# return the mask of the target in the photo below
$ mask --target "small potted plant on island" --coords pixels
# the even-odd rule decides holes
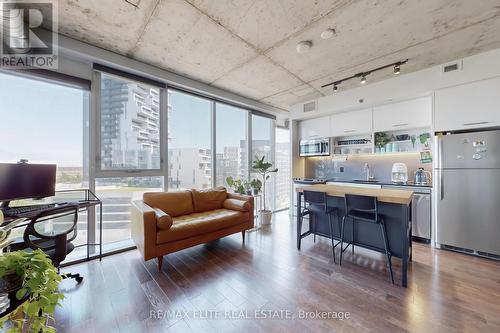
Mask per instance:
[[[263,201],[263,206],[260,212],[261,225],[270,225],[272,217],[272,211],[266,209],[266,182],[270,177],[270,173],[275,173],[279,170],[276,168],[272,169],[273,167],[272,163],[265,161],[265,157],[259,158],[257,155],[256,158],[253,162],[253,169],[261,175],[262,179],[261,183],[262,187]]]

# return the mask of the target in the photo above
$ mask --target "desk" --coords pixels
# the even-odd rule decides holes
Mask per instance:
[[[316,185],[301,187],[296,189],[297,201],[297,227],[301,211],[301,203],[304,190],[323,192],[327,193],[328,197],[328,206],[337,208],[341,216],[345,215],[344,198],[345,194],[351,194],[377,197],[379,204],[378,211],[385,217],[387,237],[389,245],[389,249],[393,257],[402,259],[401,272],[402,286],[407,288],[407,277],[408,263],[411,259],[411,233],[410,210],[411,203],[413,196],[413,192],[409,190],[381,189],[372,189],[355,187],[317,184]],[[359,223],[354,230],[355,245],[380,252],[379,249],[383,248],[380,243],[378,226],[370,223]],[[309,222],[309,230],[304,234],[297,228],[297,240],[302,237],[312,234],[318,234],[326,237],[330,237],[330,233],[327,214],[318,214],[318,219],[320,223],[313,223]],[[353,223],[347,223],[344,237],[348,242],[352,242],[351,233]],[[335,228],[333,232],[338,238],[340,235],[340,231]]]
[[[84,244],[76,245],[75,248],[86,246],[87,248],[87,253],[86,260],[97,258],[102,261],[102,202],[93,192],[88,189],[77,190],[69,190],[57,191],[54,197],[47,198],[38,204],[56,204],[59,202],[65,202],[78,204],[80,212],[87,211],[87,242]],[[95,242],[95,231],[90,229],[89,216],[95,216],[95,208],[99,206],[99,242]],[[34,211],[23,215],[22,217],[29,219],[28,220],[16,226],[15,229],[23,227],[29,224],[30,220],[34,218],[40,211]],[[52,216],[48,216],[41,219],[38,221],[44,221],[73,214],[75,210],[71,210],[66,213],[62,213]],[[91,256],[91,247],[95,246],[99,246],[99,254],[97,255]],[[14,217],[6,217],[1,226],[7,225],[15,219]]]

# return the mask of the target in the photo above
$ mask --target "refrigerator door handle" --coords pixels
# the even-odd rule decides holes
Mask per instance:
[[[444,176],[442,170],[442,169],[439,170],[440,184],[440,188],[441,200],[445,199],[444,198]]]

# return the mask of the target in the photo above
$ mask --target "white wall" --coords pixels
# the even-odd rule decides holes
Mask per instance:
[[[413,73],[404,74],[404,64],[402,68],[402,75],[396,77],[357,88],[339,92],[317,99],[317,110],[305,113],[303,111],[303,103],[298,104],[291,107],[291,119],[302,119],[322,116],[334,113],[369,107],[373,106],[432,94],[435,90],[474,81],[500,76],[500,49],[491,51],[462,59],[462,70],[442,74],[442,66],[436,66]],[[360,99],[364,99],[364,103],[359,103]]]

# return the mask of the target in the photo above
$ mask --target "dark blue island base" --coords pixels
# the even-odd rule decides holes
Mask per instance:
[[[401,283],[403,287],[407,287],[407,279],[408,263],[411,259],[411,221],[410,223],[411,199],[406,202],[384,202],[379,200],[379,214],[384,216],[389,247],[392,257],[400,258],[402,260],[401,271]],[[384,253],[384,245],[380,233],[380,228],[377,224],[362,222],[357,222],[354,228],[354,245],[383,253]],[[309,231],[303,234],[302,237],[314,234],[330,238],[330,231],[327,214],[318,214],[316,222],[313,216],[309,221]],[[345,213],[344,198],[340,196],[332,196],[328,195],[328,206],[338,208],[341,220]],[[296,193],[297,197],[297,246],[299,247],[299,238],[301,237],[301,231],[298,227],[303,194],[302,191]],[[344,241],[352,244],[353,224],[349,219],[345,222]],[[333,222],[333,232],[335,237],[340,238],[340,226],[336,214],[332,216]],[[347,188],[342,188],[347,193],[351,193]]]

